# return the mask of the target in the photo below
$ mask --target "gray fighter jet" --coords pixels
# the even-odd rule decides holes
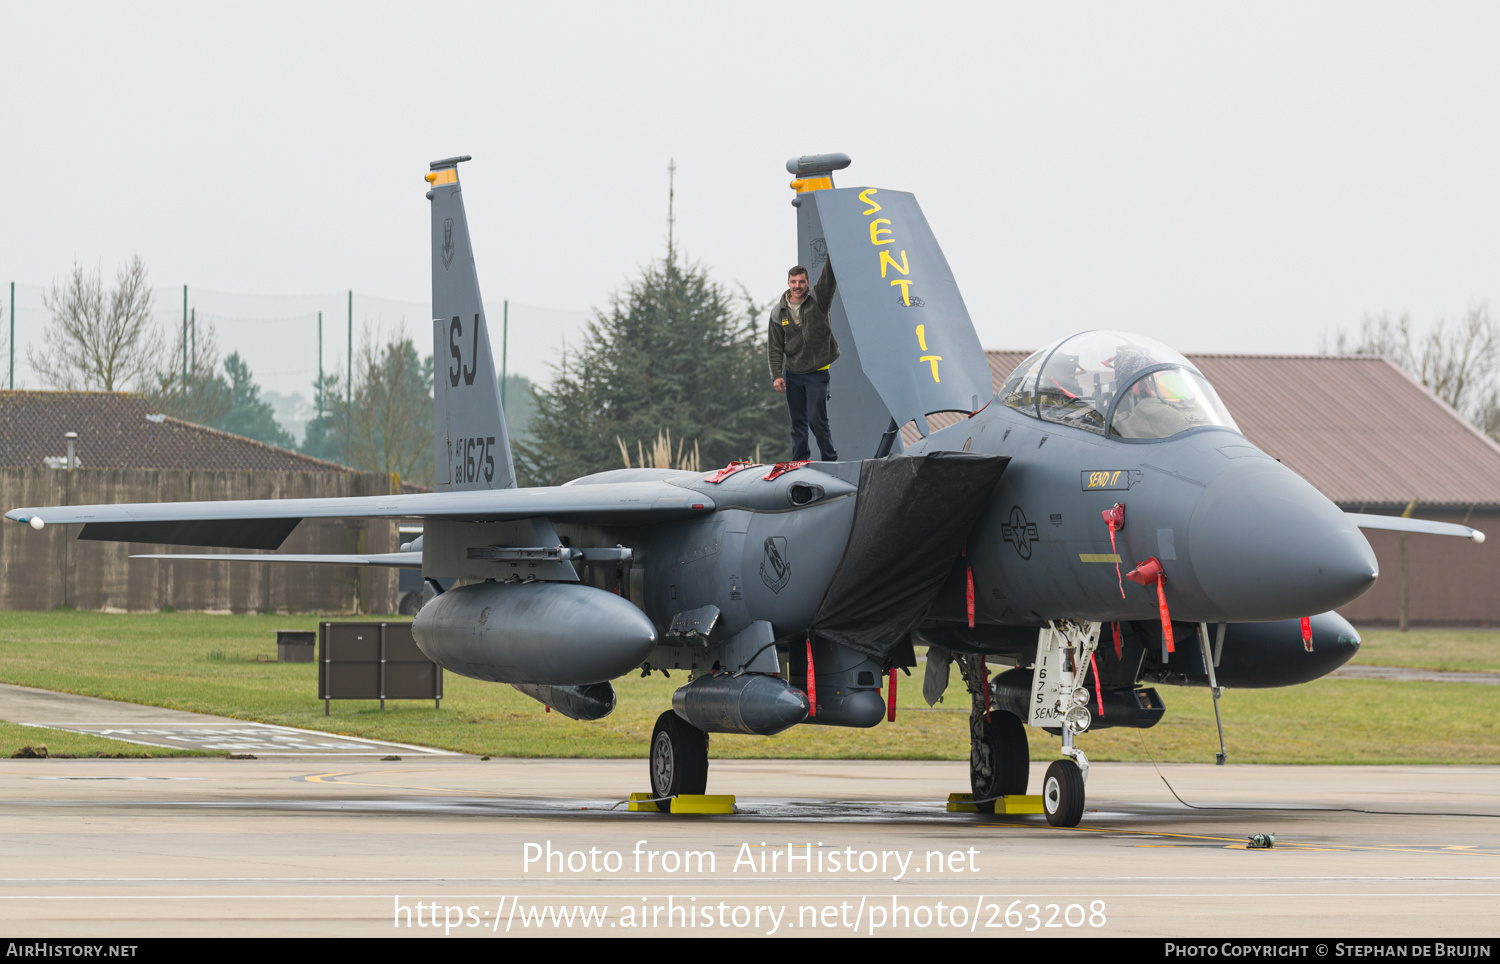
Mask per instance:
[[[1245,439],[1207,381],[1187,359],[1145,336],[1097,330],[1065,338],[1027,358],[995,395],[983,351],[945,259],[912,194],[832,185],[847,156],[817,155],[792,160],[800,258],[816,279],[828,262],[838,262],[832,318],[844,357],[832,368],[832,417],[841,448],[868,456],[860,461],[732,465],[707,473],[646,469],[611,470],[550,488],[517,488],[458,177],[459,156],[430,164],[435,383],[435,493],[355,498],[19,508],[6,516],[30,525],[81,524],[80,539],[275,550],[304,518],[422,518],[424,534],[399,553],[371,556],[173,556],[420,567],[431,597],[415,618],[414,636],[426,655],[453,672],[514,687],[574,719],[600,719],[614,707],[613,679],[632,671],[685,671],[687,679],[657,722],[649,750],[651,788],[658,797],[705,792],[710,732],[774,734],[796,725],[872,727],[894,716],[897,674],[918,666],[916,647],[926,648],[925,697],[939,699],[956,662],[971,699],[971,785],[981,809],[1027,789],[1027,724],[1061,737],[1061,756],[1047,771],[1042,792],[1049,822],[1070,827],[1081,821],[1088,761],[1073,739],[1089,727],[1151,727],[1165,711],[1154,685],[1277,687],[1315,679],[1344,663],[1359,645],[1356,631],[1332,610],[1368,590],[1378,571],[1360,526],[1484,538],[1463,526],[1347,514]],[[927,417],[945,411],[965,416],[936,431]],[[896,429],[911,422],[920,440],[904,448]]]

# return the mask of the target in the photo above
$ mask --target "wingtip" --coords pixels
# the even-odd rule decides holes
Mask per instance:
[[[21,509],[8,511],[4,517],[23,524],[28,524],[34,529],[41,530],[45,524],[41,518],[36,516],[27,514],[27,510]]]
[[[1485,533],[1479,530],[1473,530],[1473,531],[1470,537],[1475,544],[1481,544],[1485,542]]]

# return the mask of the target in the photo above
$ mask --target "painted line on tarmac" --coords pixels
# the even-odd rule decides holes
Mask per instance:
[[[356,775],[376,775],[384,773],[412,773],[412,770],[389,769],[373,771],[344,771],[294,777],[293,781],[348,787],[359,787],[389,790],[406,790],[478,795],[498,799],[546,799],[551,795],[533,795],[458,788],[441,788],[395,784],[370,783],[348,780],[339,780],[334,778]]]
[[[19,725],[54,729],[158,748],[251,752],[271,756],[294,755],[370,755],[398,750],[424,756],[461,757],[467,755],[441,749],[252,721],[183,724],[163,723],[88,723],[66,722],[24,723]]]

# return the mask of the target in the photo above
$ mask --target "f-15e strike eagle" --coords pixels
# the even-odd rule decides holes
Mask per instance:
[[[873,727],[893,713],[896,673],[916,666],[915,646],[927,648],[924,694],[935,702],[956,662],[971,697],[971,787],[982,810],[1028,787],[1027,723],[1061,737],[1061,757],[1047,769],[1042,795],[1049,822],[1074,827],[1082,818],[1088,761],[1073,739],[1089,727],[1151,727],[1165,712],[1154,684],[1263,687],[1308,682],[1342,665],[1359,646],[1356,631],[1332,610],[1360,596],[1376,581],[1377,563],[1360,526],[1484,538],[1463,526],[1347,514],[1246,439],[1204,376],[1181,354],[1141,335],[1095,330],[1065,338],[1029,356],[995,394],[984,353],[942,251],[911,193],[832,184],[848,157],[816,154],[792,160],[800,261],[816,275],[835,259],[840,283],[830,316],[844,356],[832,369],[833,422],[841,447],[869,456],[860,461],[730,465],[709,473],[638,468],[601,472],[556,487],[517,488],[458,176],[459,156],[430,164],[436,492],[351,498],[18,508],[6,516],[32,525],[81,524],[80,539],[275,550],[303,518],[422,518],[424,535],[400,553],[371,556],[175,556],[419,566],[433,595],[414,620],[415,641],[437,663],[462,675],[509,684],[574,719],[599,719],[614,707],[613,679],[634,670],[686,670],[689,675],[657,722],[650,746],[650,785],[658,797],[705,792],[709,732],[775,734],[797,725]],[[913,421],[921,440],[903,448],[896,429]],[[940,411],[965,416],[937,431],[926,420]]]

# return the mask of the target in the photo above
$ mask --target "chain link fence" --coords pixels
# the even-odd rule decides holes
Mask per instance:
[[[167,358],[186,327],[188,351],[212,330],[221,360],[238,351],[283,428],[301,440],[307,423],[317,416],[315,384],[319,373],[320,326],[322,371],[343,376],[366,338],[384,342],[409,337],[423,358],[433,351],[429,305],[349,291],[304,295],[255,295],[189,287],[155,288],[152,306],[163,344],[163,365],[181,366],[181,357]],[[485,304],[498,371],[503,360],[507,372],[546,384],[565,347],[582,345],[583,330],[592,313],[581,309],[551,308],[492,299]],[[30,364],[30,355],[46,352],[51,314],[45,306],[47,286],[8,282],[0,291],[0,339],[5,347],[0,359],[0,388],[47,389]]]

